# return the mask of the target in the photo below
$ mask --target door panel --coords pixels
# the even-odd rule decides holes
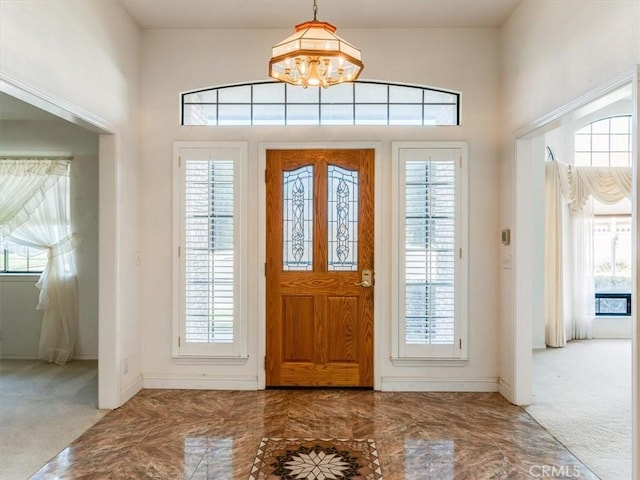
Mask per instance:
[[[354,335],[357,330],[357,320],[359,300],[358,297],[327,297],[327,320],[328,330],[334,333],[335,337],[343,339],[343,341],[337,342],[330,342],[328,353],[328,361],[333,362],[341,361],[348,362],[353,362],[358,360],[357,343],[354,339]]]
[[[314,355],[314,338],[313,333],[315,329],[314,318],[314,298],[311,296],[282,296],[282,312],[283,360],[287,362],[300,362],[305,361],[309,362],[313,361]]]
[[[373,286],[363,286],[361,282],[363,269],[373,269],[374,205],[373,200],[374,150],[267,150],[267,266],[267,337],[266,380],[268,386],[373,386]]]

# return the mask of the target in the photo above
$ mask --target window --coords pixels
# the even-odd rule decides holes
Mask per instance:
[[[41,273],[45,268],[47,261],[47,250],[43,250],[19,245],[7,240],[3,250],[1,251],[2,255],[0,258],[0,273]]]
[[[595,291],[599,293],[625,292],[631,292],[632,282],[631,254],[632,250],[632,232],[630,215],[598,215],[594,217],[593,239],[594,245],[594,275]]]
[[[630,315],[630,293],[632,289],[631,261],[632,237],[631,201],[624,199],[612,206],[593,200],[593,269],[596,315],[606,316],[615,315]],[[631,167],[631,116],[625,115],[601,119],[587,125],[575,132],[575,166],[612,167]]]
[[[0,238],[0,273],[14,273],[21,274],[42,273],[47,265],[48,255],[48,248],[44,247],[52,240],[53,231],[64,238],[70,230],[68,215],[70,204],[69,176],[70,162],[69,157],[28,157],[19,155],[14,157],[0,157],[0,193],[7,193],[2,197],[0,217],[2,221],[2,234],[7,235],[4,239]],[[59,215],[64,213],[65,218],[58,221],[51,215]],[[12,233],[15,238],[7,237]],[[65,199],[63,203],[59,203],[61,199]]]
[[[242,244],[243,173],[247,155],[245,144],[225,143],[191,143],[177,142],[175,148],[174,193],[174,217],[179,228],[175,239],[174,284],[175,297],[174,328],[176,335],[173,351],[175,357],[231,357],[246,358],[246,338],[244,312],[244,294],[241,288],[245,271]]]
[[[631,293],[595,293],[596,298],[595,311],[596,316],[631,316]]]
[[[394,296],[397,300],[394,310],[396,314],[397,345],[393,345],[396,358],[439,358],[462,359],[466,357],[467,308],[466,293],[467,289],[466,204],[467,183],[465,170],[466,144],[446,145],[436,148],[428,144],[398,142],[393,148],[396,196],[398,203],[394,229],[396,246]]]
[[[581,166],[608,167],[631,166],[631,144],[632,140],[631,129],[631,116],[625,115],[602,119],[589,124],[576,132],[574,137],[575,145],[575,166]]]
[[[280,82],[261,82],[246,84],[221,86],[182,94],[182,125],[405,125],[460,125],[459,113],[460,94],[426,87],[365,81],[335,85],[328,89],[312,88],[305,89]]]

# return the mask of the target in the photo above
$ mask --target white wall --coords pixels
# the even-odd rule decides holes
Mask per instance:
[[[42,94],[56,104],[76,113],[87,113],[114,136],[103,135],[100,140],[100,362],[100,407],[115,408],[140,387],[140,333],[138,291],[138,272],[135,265],[135,253],[138,248],[138,151],[140,36],[138,28],[117,2],[75,1],[35,1],[3,0],[0,4],[0,77],[34,92]]]
[[[79,326],[74,358],[98,359],[98,135],[62,120],[46,121],[0,121],[0,155],[70,155],[74,157],[70,169],[71,220],[72,230],[77,233],[81,241],[76,250],[79,293]],[[35,310],[39,291],[33,287],[39,276],[29,275],[0,275],[0,328],[3,334],[0,343],[0,357],[36,358],[43,311]]]
[[[382,171],[375,172],[382,187],[381,217],[383,234],[380,245],[383,252],[390,249],[391,140],[456,140],[469,142],[470,268],[469,321],[470,329],[469,362],[461,367],[394,367],[390,362],[390,292],[384,292],[375,307],[383,322],[377,332],[376,383],[386,388],[496,390],[498,374],[498,247],[500,240],[498,225],[498,166],[497,133],[499,95],[498,82],[498,29],[416,29],[412,30],[341,30],[339,34],[363,49],[365,68],[362,78],[422,84],[460,91],[462,95],[462,127],[180,127],[179,122],[179,93],[193,89],[238,82],[265,80],[271,46],[289,34],[289,30],[155,30],[143,32],[142,55],[141,286],[142,350],[144,383],[149,386],[222,385],[232,377],[255,385],[261,365],[258,354],[259,307],[255,301],[248,308],[250,360],[243,366],[180,363],[171,359],[171,238],[171,180],[172,142],[200,140],[240,140],[249,142],[250,231],[251,245],[248,288],[254,292],[261,269],[256,253],[261,240],[257,236],[258,213],[265,207],[257,193],[263,174],[258,169],[258,142],[303,142],[312,143],[345,141],[382,142]],[[383,255],[384,263],[376,266],[376,278],[390,278],[389,255]]]
[[[500,227],[509,229],[514,223],[516,193],[513,189],[515,171],[515,136],[517,131],[583,94],[619,75],[629,71],[640,61],[640,2],[635,1],[565,0],[561,2],[525,0],[510,17],[503,27],[501,37],[501,81],[503,98],[502,147],[500,174]],[[500,375],[506,396],[514,401],[511,389],[516,379],[517,369],[513,335],[518,335],[513,299],[515,293],[513,270],[503,270],[500,276],[500,350],[501,354]]]

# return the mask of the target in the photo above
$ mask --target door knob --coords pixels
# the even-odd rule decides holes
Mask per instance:
[[[363,269],[361,276],[361,282],[354,284],[360,286],[361,286],[365,288],[370,288],[373,284],[373,271],[370,269]]]

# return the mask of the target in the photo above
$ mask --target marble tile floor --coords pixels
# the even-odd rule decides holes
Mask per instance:
[[[385,480],[418,480],[564,478],[597,479],[593,474],[522,409],[511,405],[497,393],[413,393],[334,390],[202,391],[198,390],[143,390],[120,408],[111,412],[54,458],[31,478],[38,480],[59,479],[180,479],[247,480],[260,440],[266,437],[375,439]]]

